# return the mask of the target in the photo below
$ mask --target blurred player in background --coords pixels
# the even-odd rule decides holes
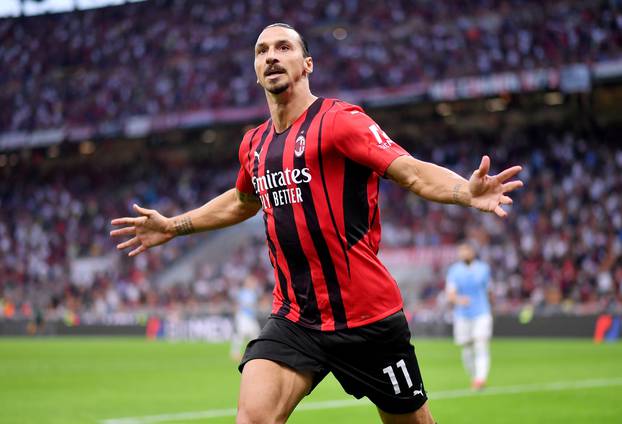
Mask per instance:
[[[245,278],[242,286],[236,291],[234,295],[236,302],[236,311],[234,321],[234,332],[231,342],[230,356],[235,361],[240,361],[242,358],[241,350],[244,344],[249,341],[258,337],[260,332],[260,326],[257,317],[257,311],[260,294],[259,294],[257,281],[254,276],[250,275]]]
[[[522,181],[507,181],[521,172],[519,165],[489,176],[490,158],[486,155],[468,180],[445,168],[415,159],[393,141],[361,108],[336,99],[317,98],[310,92],[309,77],[313,70],[313,60],[301,35],[288,24],[268,25],[256,41],[254,64],[258,84],[264,89],[271,118],[245,134],[239,149],[240,169],[235,187],[199,208],[171,218],[135,205],[138,216],[113,219],[112,224],[126,227],[113,231],[112,236],[132,236],[131,240],[118,244],[118,249],[131,248],[130,257],[179,236],[234,225],[251,217],[263,208],[266,237],[275,277],[272,314],[258,338],[249,343],[239,368],[242,373],[237,423],[284,423],[301,400],[329,373],[333,374],[348,393],[358,398],[366,396],[377,406],[382,423],[432,424],[432,418],[397,284],[377,256],[380,239],[380,226],[378,209],[379,177],[386,177],[427,200],[463,205],[506,217],[502,206],[513,202],[506,194],[522,186]]]
[[[490,366],[490,359],[489,342],[492,335],[492,323],[491,306],[492,294],[490,284],[490,269],[488,264],[476,258],[476,251],[471,243],[462,243],[458,248],[459,261],[449,267],[446,282],[447,299],[454,307],[454,325],[453,330],[455,343],[462,348],[462,358],[464,366],[471,379],[473,389],[478,390],[484,389]]]

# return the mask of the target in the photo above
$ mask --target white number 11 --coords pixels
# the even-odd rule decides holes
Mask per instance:
[[[383,369],[383,373],[387,374],[394,388],[395,394],[400,394],[401,392],[399,385],[392,366],[389,366]],[[396,363],[396,366],[401,369],[403,373],[409,389],[413,386],[412,381],[409,374],[403,359]]]

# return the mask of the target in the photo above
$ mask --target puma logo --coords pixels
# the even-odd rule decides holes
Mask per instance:
[[[414,390],[413,392],[413,396],[418,396],[416,395],[425,396],[425,394],[423,390],[422,384],[420,384],[420,389],[418,390]]]

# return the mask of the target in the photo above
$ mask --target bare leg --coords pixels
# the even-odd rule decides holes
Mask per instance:
[[[297,405],[310,390],[313,380],[313,373],[303,373],[269,360],[261,359],[255,359],[248,362],[244,367],[242,375],[236,424],[276,424],[285,423],[289,416]]]
[[[427,402],[415,412],[404,414],[390,414],[379,409],[378,409],[381,419],[384,424],[435,424],[434,420],[429,409]]]

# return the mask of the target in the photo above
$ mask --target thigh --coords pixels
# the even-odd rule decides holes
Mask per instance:
[[[454,324],[453,331],[455,344],[460,345],[464,345],[473,342],[473,329],[472,320],[464,318],[454,318]]]
[[[244,367],[242,374],[238,407],[237,423],[284,423],[300,401],[309,391],[313,382],[313,373],[297,371],[284,365],[265,359],[255,359],[247,362]]]
[[[492,316],[487,314],[478,317],[474,320],[473,331],[473,338],[476,340],[489,340],[492,335]]]
[[[260,328],[258,323],[256,319],[249,317],[244,316],[241,317],[237,326],[239,332],[245,338],[253,339],[258,337],[260,333]]]
[[[294,370],[304,373],[310,373],[313,377],[313,383],[309,390],[309,392],[322,380],[327,373],[325,364],[326,359],[313,333],[309,330],[301,327],[285,319],[271,317],[261,331],[257,339],[252,340],[247,346],[239,367],[241,373],[245,368],[247,363],[256,359],[265,359],[288,367]]]
[[[346,391],[358,398],[366,396],[381,410],[389,414],[408,414],[413,413],[422,407],[427,399],[418,363],[413,346],[410,342],[411,335],[403,313],[398,313],[386,319],[368,326],[341,332],[339,339],[331,341],[329,348],[330,356],[330,369]]]

